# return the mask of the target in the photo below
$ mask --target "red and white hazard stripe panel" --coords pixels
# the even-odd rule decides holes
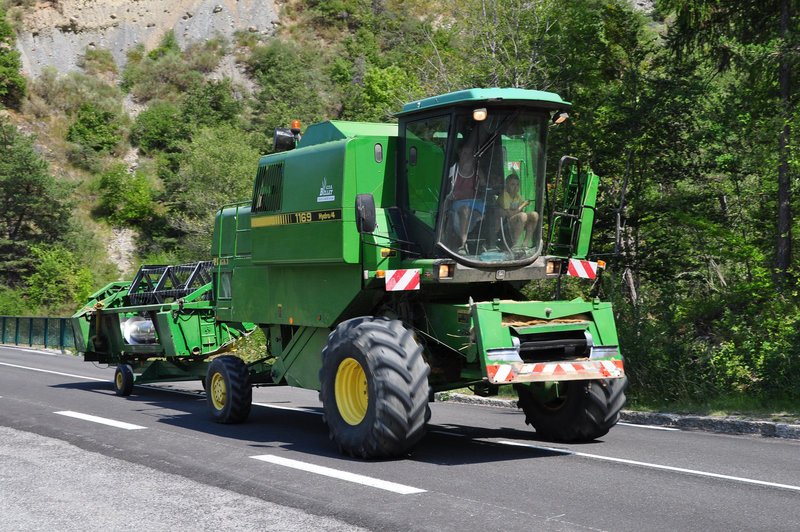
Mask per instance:
[[[569,275],[589,279],[595,279],[599,263],[575,259],[569,259],[568,270]]]
[[[601,378],[618,377],[623,375],[623,360],[606,360],[605,361],[561,362],[524,364],[519,363],[505,364],[490,364],[486,366],[488,379],[495,383],[518,381],[565,380],[589,378]]]
[[[387,291],[419,290],[420,286],[420,269],[409,269],[407,270],[386,270],[385,275],[385,286]]]

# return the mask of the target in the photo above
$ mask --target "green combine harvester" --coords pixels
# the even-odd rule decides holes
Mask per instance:
[[[495,395],[500,386],[512,385],[519,394],[519,406],[540,437],[557,441],[589,441],[604,435],[619,419],[626,381],[611,305],[597,300],[529,301],[520,292],[532,279],[558,279],[565,274],[594,278],[603,264],[587,261],[599,178],[572,158],[562,157],[554,183],[548,188],[545,176],[546,137],[549,127],[564,120],[569,104],[553,92],[496,88],[465,90],[408,103],[397,115],[398,124],[331,121],[311,125],[300,138],[300,125],[275,131],[276,152],[259,159],[251,201],[226,205],[217,213],[209,260],[188,266],[143,265],[132,282],[112,283],[93,295],[72,320],[77,344],[86,359],[116,366],[114,385],[118,395],[129,395],[135,384],[184,380],[202,380],[212,418],[221,423],[243,422],[250,412],[253,386],[285,385],[318,390],[332,440],[343,453],[364,458],[402,456],[425,435],[433,393],[470,386],[478,395]],[[268,340],[263,358],[249,363],[226,351],[259,326]]]

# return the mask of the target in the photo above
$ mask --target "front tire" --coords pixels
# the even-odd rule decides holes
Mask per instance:
[[[430,369],[422,356],[422,349],[411,332],[399,321],[376,317],[355,318],[344,322],[329,335],[328,342],[322,353],[322,367],[319,374],[321,386],[320,397],[331,437],[343,454],[366,458],[396,457],[405,453],[424,436],[430,413],[428,405],[429,390],[428,377]]]
[[[129,396],[132,392],[134,384],[134,374],[131,366],[127,364],[121,364],[116,367],[113,384],[114,384],[115,393],[119,396]]]
[[[229,424],[244,422],[249,415],[252,404],[252,389],[247,366],[242,359],[231,355],[225,355],[214,359],[209,366],[205,382],[207,387],[206,391],[208,407],[214,422]]]
[[[526,415],[526,423],[532,425],[540,437],[547,440],[561,442],[588,442],[603,436],[617,423],[626,400],[624,392],[627,385],[627,377],[623,378],[586,381],[571,381],[560,383],[562,387],[560,397],[556,399],[544,400],[538,397],[529,385],[515,385],[519,397],[518,405]]]

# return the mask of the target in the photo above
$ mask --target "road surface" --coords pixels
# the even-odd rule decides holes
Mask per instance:
[[[632,530],[800,530],[800,441],[619,425],[597,442],[577,445],[553,444],[538,440],[519,411],[435,402],[428,434],[405,459],[366,461],[339,456],[328,438],[316,392],[283,387],[254,389],[254,408],[246,424],[221,426],[210,421],[199,382],[135,387],[132,397],[116,397],[111,386],[114,368],[100,367],[76,357],[0,347],[0,520],[6,529],[113,530],[213,529],[300,530]]]

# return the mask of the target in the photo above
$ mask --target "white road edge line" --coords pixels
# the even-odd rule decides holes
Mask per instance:
[[[258,460],[325,476],[385,490],[404,495],[422,493],[426,490],[356,474],[286,458],[279,457],[274,455],[258,455],[250,457]]]
[[[800,486],[783,484],[715,473],[690,469],[625,459],[592,454],[575,451],[533,445],[501,440],[496,443],[506,445],[524,447],[567,455],[571,455],[600,460],[639,466],[706,477],[728,480],[742,483],[800,491]]]
[[[110,379],[102,379],[91,377],[60,372],[55,371],[36,368],[1,362],[0,361],[0,365],[35,371],[52,374],[76,378],[81,379],[86,379],[101,382],[110,382]]]
[[[638,424],[623,422],[618,422],[617,425],[640,428],[655,430],[668,431],[681,431],[681,429],[673,427],[666,427],[654,425],[648,425]]]
[[[132,430],[145,429],[146,427],[96,416],[72,411],[59,411],[53,413],[60,415],[106,425],[127,430]]]

